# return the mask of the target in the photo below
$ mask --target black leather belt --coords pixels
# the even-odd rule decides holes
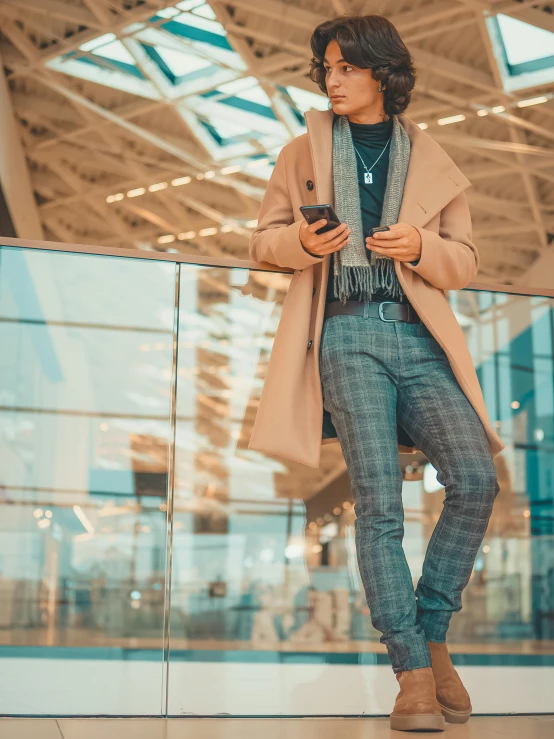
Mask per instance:
[[[377,317],[386,322],[393,321],[402,321],[410,323],[421,323],[420,318],[411,304],[388,301],[365,301],[365,305],[368,305],[368,315],[371,317]],[[365,315],[364,306],[364,301],[347,301],[343,304],[339,301],[331,301],[326,304],[324,319],[336,315]]]

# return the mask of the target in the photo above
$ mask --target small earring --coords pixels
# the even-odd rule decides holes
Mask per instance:
[[[382,92],[382,84],[381,82],[379,83],[378,92]]]

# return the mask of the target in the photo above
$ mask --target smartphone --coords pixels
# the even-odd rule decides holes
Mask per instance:
[[[301,206],[300,209],[306,221],[310,224],[312,224],[322,219],[326,219],[327,223],[315,232],[318,235],[337,228],[341,223],[341,222],[330,204],[324,204],[318,205]]]
[[[387,226],[381,226],[377,227],[371,228],[368,235],[371,237],[377,232],[390,230],[391,229]]]

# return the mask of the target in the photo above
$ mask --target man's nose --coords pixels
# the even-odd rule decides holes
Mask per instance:
[[[339,83],[335,76],[334,78],[332,71],[328,76],[327,81],[327,88],[335,91],[337,88]]]

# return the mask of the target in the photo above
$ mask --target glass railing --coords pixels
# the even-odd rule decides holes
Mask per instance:
[[[272,458],[247,447],[282,306],[293,272],[247,261],[4,241],[0,251],[0,685],[1,715],[205,715],[350,714],[364,712],[364,691],[348,692],[337,669],[357,663],[384,669],[389,660],[371,624],[356,564],[351,491],[339,444],[324,445],[319,470]],[[507,448],[495,458],[501,489],[459,613],[453,616],[448,640],[458,664],[554,666],[554,293],[539,295],[513,288],[476,285],[448,296],[470,346],[490,415]],[[416,583],[427,543],[442,506],[444,492],[424,455],[400,455],[404,472],[405,550]]]

